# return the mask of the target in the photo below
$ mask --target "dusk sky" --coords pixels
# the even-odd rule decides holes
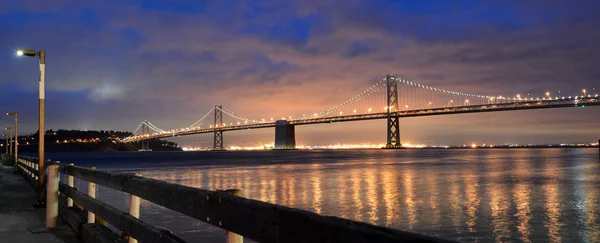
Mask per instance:
[[[46,129],[90,129],[133,130],[145,119],[164,129],[185,127],[197,120],[216,104],[248,117],[279,117],[321,111],[347,100],[392,73],[409,80],[444,89],[488,95],[527,93],[541,97],[547,92],[577,95],[584,89],[592,93],[600,89],[600,0],[467,1],[399,1],[368,0],[232,1],[227,0],[135,1],[20,0],[3,2],[0,6],[0,110],[20,112],[22,134],[37,131],[37,93],[38,67],[36,58],[17,57],[14,50],[18,47],[47,50]],[[401,141],[432,144],[593,142],[600,138],[600,107],[556,109],[440,116],[401,119]],[[369,121],[296,127],[297,145],[368,142],[381,143],[385,141],[385,120]],[[274,141],[274,129],[225,133],[225,145],[250,145]],[[174,139],[183,145],[212,144],[212,133]],[[3,126],[11,125],[11,117],[0,118]]]

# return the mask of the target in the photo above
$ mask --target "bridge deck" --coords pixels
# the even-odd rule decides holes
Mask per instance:
[[[33,188],[27,182],[24,178],[17,174],[13,174],[13,167],[7,166],[0,166],[0,242],[21,243],[37,242],[60,243],[71,243],[80,242],[74,232],[70,228],[49,233],[42,233],[32,234],[27,227],[39,227],[44,228],[45,220],[45,209],[34,209],[33,206],[36,202],[36,194]]]

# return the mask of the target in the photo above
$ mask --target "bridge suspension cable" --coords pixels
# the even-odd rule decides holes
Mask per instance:
[[[427,90],[455,95],[470,97],[483,98],[507,99],[503,96],[493,96],[476,94],[472,94],[453,91],[442,89],[437,88],[410,81],[403,79],[399,78],[396,80],[400,83],[398,84],[403,84],[408,85]]]
[[[358,102],[363,100],[371,96],[375,95],[379,92],[385,89],[385,79],[375,84],[354,97],[340,104],[326,110],[312,114],[307,115],[303,115],[297,118],[292,120],[304,119],[313,117],[317,117],[330,114],[337,114],[338,111]]]
[[[134,135],[139,131],[143,124],[143,122],[139,124],[139,125],[134,131],[130,137]]]
[[[258,120],[257,119],[253,119],[239,115],[237,115],[233,112],[226,109],[217,107],[217,109],[218,109],[224,113],[236,119],[246,122],[258,122]]]
[[[157,127],[151,123],[147,121],[143,122],[151,129],[157,132],[162,133],[166,133],[168,132]]]
[[[215,108],[214,107],[208,111],[204,116],[194,123],[192,125],[188,126],[188,128],[192,128],[196,126],[196,125],[200,125],[203,124],[203,120],[213,113]]]

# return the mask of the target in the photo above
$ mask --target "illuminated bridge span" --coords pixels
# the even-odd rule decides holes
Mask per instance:
[[[148,150],[148,140],[204,133],[214,133],[214,149],[223,149],[223,132],[232,131],[265,128],[275,128],[275,149],[295,149],[295,126],[323,123],[332,123],[379,119],[387,119],[387,148],[398,148],[402,146],[400,142],[399,123],[400,118],[411,117],[469,113],[558,108],[594,106],[600,105],[598,94],[588,94],[586,89],[576,96],[552,96],[548,91],[542,97],[533,97],[529,95],[503,96],[478,95],[440,89],[400,79],[392,75],[387,77],[351,99],[329,109],[311,114],[282,117],[278,119],[254,119],[243,116],[228,110],[219,105],[215,106],[197,121],[191,125],[183,128],[164,130],[159,128],[148,121],[143,121],[134,132],[132,136],[125,138],[120,142],[142,142],[142,150]]]

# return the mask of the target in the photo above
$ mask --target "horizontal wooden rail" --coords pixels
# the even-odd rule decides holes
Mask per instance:
[[[23,170],[33,174],[33,175],[37,175],[38,171],[38,170],[27,165],[22,163],[19,164]]]
[[[38,164],[39,162],[39,160],[38,159],[34,157],[24,156],[19,156],[19,158],[26,160],[33,163],[34,164]],[[50,162],[49,160],[46,162]]]
[[[32,163],[30,164],[34,166],[37,165],[30,162],[29,157],[21,157],[21,155],[18,159],[17,164],[17,170],[21,172],[23,176],[31,185],[36,191],[40,191],[39,186],[37,181],[38,171],[35,167],[31,167],[28,163]]]
[[[432,242],[451,242],[435,238],[335,217],[323,216],[314,213],[235,196],[226,192],[205,190],[137,176],[127,173],[114,173],[69,165],[59,164],[61,172],[107,187],[132,194],[161,206],[235,233],[263,243],[288,242]],[[91,200],[84,201],[85,195],[80,195],[70,190],[70,196],[79,197],[76,202],[84,204],[84,208],[88,209],[86,204],[96,208],[89,210],[99,214],[104,213],[110,218],[109,222],[120,222],[116,212],[104,208],[109,205],[93,204]],[[60,190],[69,190],[62,186]]]
[[[117,190],[127,192],[124,188],[125,183],[130,178],[134,177],[136,175],[133,173],[113,173],[100,170],[94,170],[87,168],[79,166],[71,165],[59,164],[61,173],[65,173],[86,181],[91,182]]]
[[[105,220],[109,223],[143,242],[183,243],[183,241],[171,233],[160,229],[144,222],[111,206],[93,198],[65,184],[61,183],[59,185],[59,191],[68,197],[73,199],[74,202],[80,205],[85,209],[93,212]]]

